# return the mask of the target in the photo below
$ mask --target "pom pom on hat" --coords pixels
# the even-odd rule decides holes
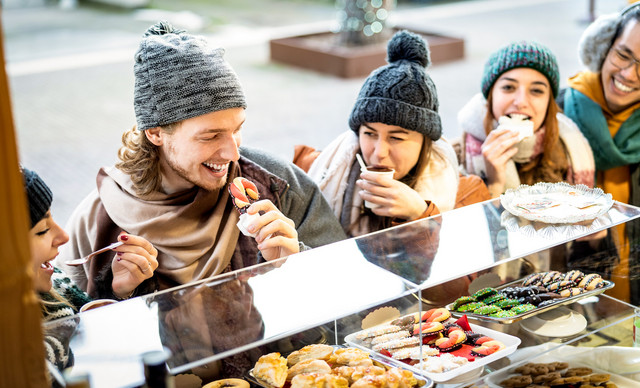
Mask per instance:
[[[246,108],[246,100],[240,83],[234,71],[223,58],[224,50],[220,48],[214,48],[204,37],[191,35],[182,30],[175,29],[169,22],[160,22],[146,30],[135,56],[134,71],[135,80],[134,93],[134,108],[139,131],[170,124],[216,111],[239,107]]]
[[[174,28],[169,22],[165,21],[161,21],[148,28],[144,35],[146,37],[153,35],[162,35],[172,33],[177,34],[181,34],[187,31]]]
[[[22,172],[24,181],[25,189],[29,206],[31,225],[32,228],[41,220],[42,220],[51,207],[52,201],[52,193],[50,189],[39,176],[38,174],[25,168],[22,168]]]
[[[401,127],[421,133],[435,141],[440,138],[442,131],[441,119],[438,113],[438,100],[436,88],[433,82],[426,72],[426,68],[430,63],[430,54],[427,44],[423,38],[416,34],[406,31],[399,31],[389,41],[387,49],[387,58],[388,64],[373,71],[365,81],[359,93],[349,119],[349,126],[357,134],[362,124],[378,122]]]
[[[408,60],[420,64],[425,68],[430,65],[430,52],[423,39],[419,36],[404,30],[395,34],[389,42],[388,45],[387,63],[391,63],[403,60]]]
[[[538,43],[522,41],[510,44],[502,48],[491,54],[485,65],[482,81],[482,92],[485,98],[488,98],[489,93],[496,80],[504,73],[515,68],[531,68],[536,70],[543,74],[549,81],[554,98],[557,96],[559,89],[559,70],[556,58],[552,52],[546,47]]]

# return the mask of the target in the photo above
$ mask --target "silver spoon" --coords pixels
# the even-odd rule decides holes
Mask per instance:
[[[72,260],[65,262],[66,265],[75,266],[81,265],[85,263],[95,256],[104,252],[108,250],[110,250],[120,246],[123,245],[123,242],[115,242],[108,246],[100,249],[82,258]]]

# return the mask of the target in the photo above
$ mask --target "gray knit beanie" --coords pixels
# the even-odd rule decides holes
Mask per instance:
[[[245,96],[235,72],[223,58],[224,50],[220,48],[213,48],[204,37],[191,35],[176,29],[166,22],[159,22],[147,30],[135,55],[134,73],[135,77],[134,106],[139,131],[177,122],[212,112],[238,107],[246,108]]]
[[[442,129],[441,121],[438,111],[439,106],[436,88],[433,82],[426,72],[426,68],[430,63],[430,53],[426,42],[419,35],[403,30],[395,34],[388,43],[387,65],[374,70],[364,82],[351,113],[349,120],[349,127],[358,134],[361,124],[377,122],[392,125],[419,132],[435,141],[441,137]]]
[[[38,174],[23,167],[22,171],[29,208],[31,224],[32,229],[40,220],[42,220],[51,207],[52,201],[52,193],[50,189],[39,176]]]

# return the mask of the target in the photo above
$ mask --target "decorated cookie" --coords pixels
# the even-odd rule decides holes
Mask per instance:
[[[579,270],[571,270],[566,273],[565,272],[564,279],[562,280],[572,281],[576,283],[577,285],[581,281],[584,276],[583,272]]]
[[[511,309],[513,311],[517,313],[517,314],[521,314],[534,309],[536,308],[536,306],[531,304],[521,304],[523,305],[516,306]]]
[[[580,287],[585,289],[589,291],[594,290],[598,288],[602,288],[604,285],[604,281],[600,275],[596,274],[589,274],[585,275],[578,285]]]
[[[472,295],[475,298],[479,301],[483,301],[484,303],[483,299],[496,294],[499,292],[494,288],[490,287],[486,287],[478,291]]]
[[[459,312],[470,312],[480,307],[485,306],[485,304],[481,302],[470,302],[472,303],[468,303],[461,306],[456,310]]]
[[[506,296],[500,293],[498,293],[483,299],[483,303],[488,304],[494,304],[499,301],[507,298],[506,297]]]
[[[472,302],[476,302],[476,300],[474,297],[470,296],[463,296],[459,298],[453,303],[452,309],[456,310],[461,306]]]
[[[243,177],[237,177],[229,184],[228,188],[231,198],[233,204],[240,214],[240,217],[237,226],[245,236],[254,237],[258,234],[248,232],[248,227],[254,218],[261,216],[257,214],[248,215],[247,210],[251,204],[259,199],[259,193],[255,184]]]
[[[561,296],[566,298],[567,297],[576,296],[581,294],[585,292],[586,291],[581,288],[577,287],[574,287],[560,291],[560,294]]]
[[[563,290],[570,288],[575,287],[575,283],[571,281],[568,281],[564,280],[562,281],[558,281],[548,284],[546,287],[549,292],[554,292],[558,293]]]
[[[501,308],[494,305],[485,305],[473,310],[473,313],[481,315],[488,315],[502,310]]]
[[[516,306],[520,304],[517,299],[512,299],[506,298],[508,299],[503,299],[495,303],[493,304],[503,309],[509,309]]]
[[[499,318],[505,318],[512,317],[517,315],[517,313],[511,310],[502,310],[494,313],[489,314],[489,316]]]
[[[542,285],[543,285],[542,281],[543,277],[543,275],[539,273],[535,273],[527,276],[523,279],[522,284],[523,286]]]

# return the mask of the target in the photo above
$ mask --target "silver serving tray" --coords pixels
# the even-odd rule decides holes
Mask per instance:
[[[376,356],[369,350],[363,349],[359,347],[355,347],[370,353],[370,357],[374,363],[374,365],[380,366],[388,369],[392,367],[396,367],[404,369],[409,369],[402,366],[402,363],[395,364]],[[417,374],[412,370],[414,377],[418,380],[418,384],[415,388],[432,388],[434,385],[434,381],[422,374]],[[249,381],[253,384],[265,388],[277,388],[257,378],[253,374],[253,368],[245,374],[245,379]],[[351,346],[341,345],[331,345],[335,348],[345,348]],[[290,382],[285,382],[284,388],[290,387]]]
[[[582,293],[578,295],[560,299],[556,299],[555,302],[543,307],[537,308],[512,317],[500,318],[483,315],[475,314],[472,312],[460,312],[453,310],[453,302],[445,306],[453,316],[460,317],[463,315],[478,320],[505,324],[509,324],[528,318],[564,305],[570,304],[590,296],[598,295],[609,289],[614,287],[616,285],[612,281],[604,280],[604,286],[600,288]],[[521,286],[523,278],[495,288],[499,291],[508,287]]]

